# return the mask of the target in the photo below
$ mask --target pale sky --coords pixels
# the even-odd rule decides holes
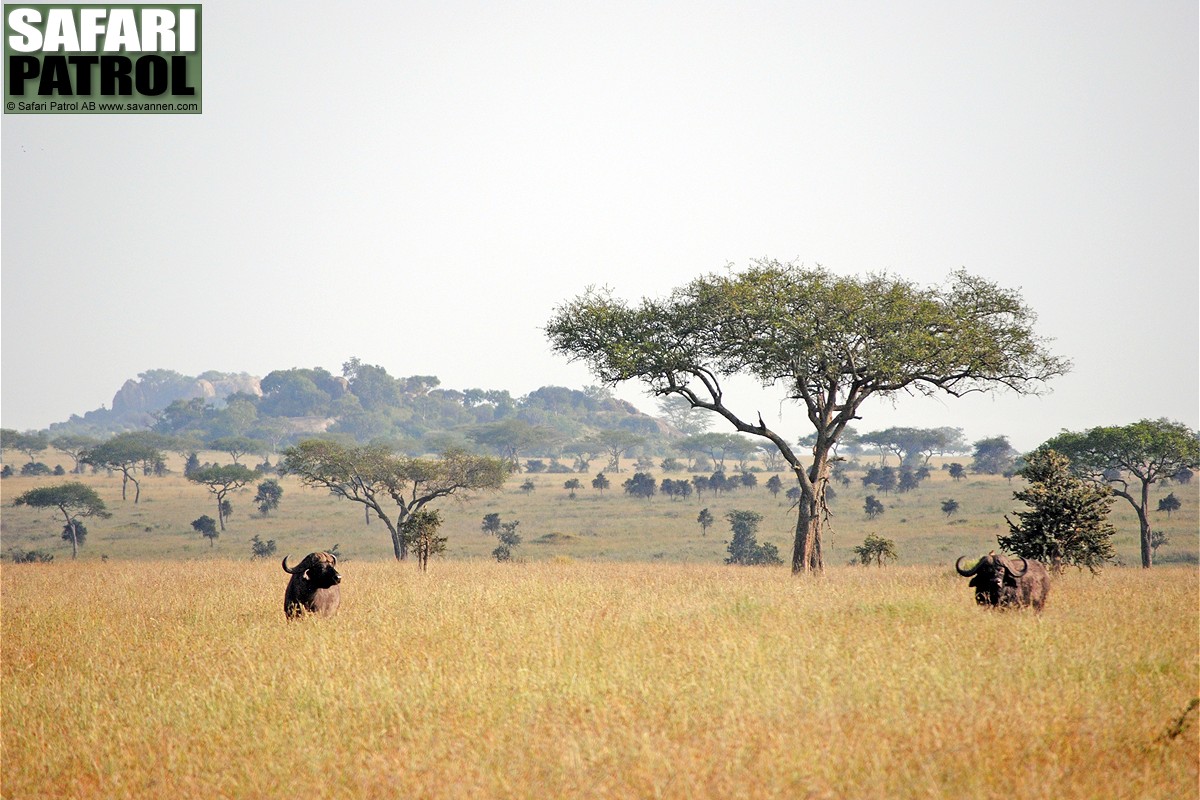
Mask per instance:
[[[1022,291],[1054,349],[1076,365],[1045,397],[903,398],[867,407],[860,432],[898,425],[963,427],[969,440],[1003,434],[1024,450],[1059,432],[1166,416],[1197,427],[1200,413],[1197,3],[1193,2],[1022,2],[460,3],[235,3],[203,3],[203,116],[3,116],[0,154],[2,294],[0,425],[25,430],[106,405],[125,380],[149,369],[266,373],[276,368],[323,366],[336,374],[352,355],[398,375],[435,374],[446,388],[501,388],[519,396],[548,383],[580,388],[595,379],[551,352],[541,329],[557,305],[598,283],[631,300],[664,293],[700,274],[767,255],[855,274],[884,270],[930,285],[959,267]],[[750,386],[732,404],[798,435],[806,433],[800,410]],[[655,404],[631,384],[617,393],[652,412]]]

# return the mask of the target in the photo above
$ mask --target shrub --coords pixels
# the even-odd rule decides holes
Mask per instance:
[[[782,563],[777,547],[770,543],[758,543],[756,537],[757,528],[763,517],[756,512],[735,510],[727,513],[726,517],[731,524],[733,536],[728,545],[729,557],[725,560],[725,564],[758,565],[769,565]]]
[[[276,542],[272,539],[264,543],[257,534],[251,540],[252,555],[251,559],[258,559],[270,557],[276,553]]]

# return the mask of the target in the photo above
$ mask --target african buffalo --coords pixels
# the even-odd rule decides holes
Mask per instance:
[[[340,603],[340,587],[341,577],[336,569],[337,557],[327,552],[311,553],[294,567],[288,568],[288,556],[284,557],[282,564],[284,571],[292,575],[285,593],[284,607],[287,618],[292,619],[308,612],[327,617],[335,614]]]
[[[1014,556],[1023,566],[1019,569],[1007,556],[997,555],[993,551],[981,559],[975,566],[968,570],[962,569],[963,556],[956,561],[955,568],[959,575],[972,578],[969,584],[975,591],[975,597],[978,604],[996,607],[1013,606],[1031,606],[1039,613],[1043,610],[1050,587],[1049,573],[1043,563]]]

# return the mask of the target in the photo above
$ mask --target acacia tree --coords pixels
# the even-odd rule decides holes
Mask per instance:
[[[122,474],[122,500],[126,500],[128,483],[133,482],[135,486],[135,505],[140,501],[140,483],[137,479],[137,470],[147,464],[153,464],[163,459],[163,436],[149,431],[135,431],[118,434],[84,452],[81,462],[106,469],[119,470]]]
[[[1126,500],[1134,509],[1139,519],[1142,567],[1152,567],[1154,550],[1150,526],[1149,491],[1152,484],[1172,477],[1184,469],[1194,469],[1200,466],[1200,434],[1185,425],[1164,419],[1154,420],[1143,420],[1127,426],[1098,427],[1079,433],[1064,431],[1041,446],[1045,449],[1052,449],[1068,457],[1073,472],[1095,483],[1107,486],[1113,494]]]
[[[111,516],[99,495],[90,487],[77,481],[64,484],[36,488],[21,494],[12,501],[14,506],[26,505],[36,508],[57,508],[63,515],[66,524],[65,533],[69,530],[72,547],[72,559],[77,557],[79,543],[78,526],[80,517],[97,516],[103,518]]]
[[[37,455],[50,447],[49,435],[44,431],[32,431],[21,433],[14,430],[6,430],[3,439],[3,449],[14,449],[25,453],[31,463],[37,462]]]
[[[55,448],[71,457],[74,463],[72,473],[80,475],[83,471],[83,457],[88,449],[98,444],[99,440],[90,436],[74,434],[64,434],[53,439],[51,443]]]
[[[861,564],[865,566],[873,562],[880,568],[885,560],[893,562],[897,560],[897,555],[894,541],[870,533],[864,540],[863,544],[853,548],[853,552],[858,556]]]
[[[257,477],[257,473],[242,464],[231,464],[227,465],[211,465],[194,470],[187,476],[188,480],[205,485],[216,498],[219,524],[221,532],[225,530],[225,519],[231,506],[227,505],[226,496],[232,491],[237,491]]]
[[[635,307],[613,297],[609,291],[593,289],[557,308],[546,329],[554,350],[573,360],[583,360],[606,385],[634,379],[646,383],[655,395],[682,395],[691,405],[720,415],[739,432],[770,439],[793,471],[801,492],[792,559],[793,573],[823,570],[822,541],[831,452],[867,398],[907,393],[962,395],[1002,388],[1022,393],[1036,392],[1046,381],[1067,371],[1070,363],[1049,353],[1045,341],[1034,334],[1035,315],[1017,293],[960,270],[941,287],[924,288],[885,273],[846,278],[821,269],[760,259],[744,271],[705,275],[681,286],[664,299],[645,299]],[[816,435],[807,465],[784,436],[733,407],[722,386],[727,378],[745,373],[766,386],[782,388],[785,397],[801,405]]]
[[[306,440],[285,451],[281,469],[285,474],[295,474],[307,486],[325,488],[336,496],[362,504],[384,522],[392,538],[395,559],[407,559],[408,544],[400,528],[412,513],[440,498],[463,495],[473,491],[500,489],[511,468],[505,460],[452,450],[435,459],[409,457],[392,453],[388,448],[376,445],[350,446],[327,440]],[[384,507],[389,499],[397,505],[394,521]]]
[[[399,528],[407,549],[411,549],[416,555],[421,572],[426,572],[429,556],[445,553],[447,538],[437,533],[442,521],[438,509],[419,509],[414,511],[404,519]]]
[[[620,464],[621,457],[627,456],[632,449],[645,443],[645,438],[630,431],[619,429],[604,429],[590,436],[587,441],[603,453],[607,453],[609,457],[608,468],[617,473],[621,473]]]

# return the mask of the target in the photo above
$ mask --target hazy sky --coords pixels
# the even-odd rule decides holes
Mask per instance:
[[[1198,425],[1198,263],[1198,23],[1196,2],[824,2],[658,3],[640,2],[204,3],[203,116],[4,116],[2,131],[2,420],[4,427],[37,428],[107,404],[125,380],[149,369],[264,373],[277,368],[323,366],[336,374],[352,355],[395,375],[436,374],[446,388],[506,388],[517,397],[547,383],[579,388],[595,380],[551,352],[541,330],[556,306],[596,283],[632,300],[662,293],[702,273],[767,255],[855,274],[885,269],[921,283],[937,283],[958,267],[1021,290],[1055,349],[1076,365],[1044,398],[909,399],[870,405],[860,431],[899,425],[963,427],[970,440],[1003,433],[1024,450],[1059,431],[1163,416]],[[799,410],[747,386],[736,406],[797,434],[804,432]],[[632,384],[617,393],[651,411],[654,405]]]

